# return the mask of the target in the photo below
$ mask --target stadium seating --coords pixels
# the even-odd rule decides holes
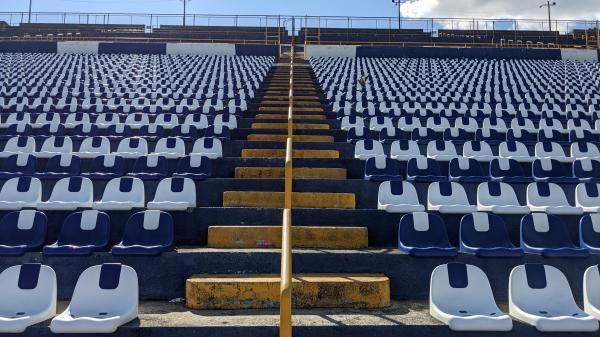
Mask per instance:
[[[0,255],[5,256],[20,256],[29,251],[38,250],[44,243],[46,239],[48,217],[44,213],[33,210],[23,210],[18,212],[12,212],[5,215],[0,221]]]
[[[94,202],[92,206],[94,209],[102,211],[123,211],[130,210],[134,208],[143,208],[145,205],[145,189],[143,181],[141,179],[134,177],[123,177],[110,180],[106,185],[101,200]]]
[[[152,210],[175,211],[185,211],[196,207],[196,187],[194,182],[192,179],[183,177],[177,177],[173,178],[167,178],[160,181],[156,189],[156,193],[154,199],[148,202],[147,208]]]
[[[426,207],[418,203],[418,197],[416,189],[411,183],[403,181],[387,181],[380,184],[378,195],[378,209],[383,210],[389,213],[403,213],[424,212]]]
[[[56,313],[57,287],[57,283],[55,271],[51,267],[44,265],[33,263],[29,264],[16,265],[3,270],[0,274],[0,285],[3,290],[0,295],[0,333],[23,333],[29,326],[34,325],[52,318]]]
[[[32,177],[19,177],[15,178],[12,178],[4,183],[0,192],[0,210],[20,210],[24,208],[36,208],[42,201],[42,185],[39,179]]]
[[[527,206],[520,205],[514,190],[509,184],[502,182],[490,182],[488,183],[483,183],[478,186],[477,195],[477,210],[485,212],[491,212],[497,214],[528,214],[529,210]]]
[[[136,318],[138,314],[138,279],[137,274],[133,268],[119,264],[104,264],[87,268],[79,277],[69,305],[65,311],[54,318],[49,326],[53,333],[114,333],[118,327]]]
[[[465,214],[477,211],[476,206],[470,204],[463,186],[455,182],[434,182],[429,185],[427,202],[428,202],[427,210],[432,211],[437,211],[443,214]]]
[[[538,330],[544,332],[573,332],[594,331],[598,330],[598,322],[594,317],[587,314],[578,307],[574,299],[567,279],[563,273],[555,267],[541,264],[526,264],[515,267],[510,274],[509,287],[509,309],[510,315],[521,321],[533,326]]]
[[[542,213],[532,213],[534,214],[524,216],[521,221],[521,247],[526,253],[539,254],[548,257],[585,257],[589,255],[588,249],[576,247],[571,240],[566,226],[558,217]]]
[[[48,200],[37,204],[37,208],[41,210],[70,211],[80,208],[91,208],[93,203],[93,183],[89,178],[79,177],[68,177],[60,180],[56,183]]]
[[[110,229],[110,219],[107,214],[94,210],[85,211],[71,214],[65,219],[60,231],[58,239],[55,243],[48,245],[43,248],[43,253],[46,255],[87,256],[91,255],[93,252],[104,249],[108,245]]]
[[[436,267],[432,273],[430,287],[430,312],[432,316],[446,324],[454,331],[511,331],[513,326],[511,318],[500,310],[496,304],[488,278],[482,270],[475,266],[455,262]]]
[[[507,232],[506,225],[501,217],[495,214],[478,212],[463,216],[460,223],[460,252],[465,253],[474,254],[479,257],[517,257],[523,255],[523,250],[513,245]]]
[[[120,256],[134,255],[141,256],[155,256],[171,249],[174,237],[174,227],[173,220],[169,213],[158,211],[147,211],[134,214],[130,217],[125,225],[122,241],[118,244],[112,247],[111,252],[113,255]]]

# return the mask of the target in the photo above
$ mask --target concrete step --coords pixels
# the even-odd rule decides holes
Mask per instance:
[[[241,152],[241,158],[285,158],[286,154],[286,149],[243,149]],[[293,158],[320,158],[339,159],[340,157],[339,151],[335,150],[293,150]]]
[[[263,134],[252,134],[247,136],[247,141],[255,141],[278,142],[287,142],[287,135]],[[334,142],[334,136],[306,135],[293,135],[294,142]]]
[[[325,193],[303,192],[292,192],[292,208],[299,208],[336,209],[354,209],[356,206],[356,199],[354,194],[350,193]],[[284,192],[243,191],[225,191],[223,194],[223,207],[238,207],[261,208],[284,208]]]
[[[294,112],[324,112],[323,108],[318,107],[297,107],[299,108],[294,108]],[[285,107],[259,107],[259,111],[278,112],[287,112],[289,108]]]
[[[344,168],[319,168],[297,167],[293,169],[293,179],[322,179],[333,180],[346,179],[347,175],[347,170]],[[235,178],[246,179],[281,179],[285,178],[285,169],[282,167],[237,167],[235,170]]]
[[[320,226],[316,227],[304,226],[294,226],[292,229],[292,247],[297,248],[330,249],[363,249],[368,247],[368,231],[366,227],[328,227]],[[281,244],[282,230],[280,226],[213,226],[208,228],[208,247],[213,248],[230,248],[234,249],[255,248],[281,248]]]
[[[298,114],[294,114],[293,116],[293,120],[301,120],[305,119],[316,120],[325,120],[327,116],[325,115]],[[288,115],[287,113],[285,114],[256,114],[255,118],[258,119],[282,119],[286,120],[288,119]]]
[[[330,125],[325,123],[321,124],[315,123],[294,123],[293,129],[322,130],[330,130]],[[252,129],[288,129],[287,123],[252,123],[251,126]]]
[[[367,308],[372,309],[389,307],[390,303],[390,295],[389,280],[385,275],[369,274],[301,274],[293,276],[292,285],[292,301],[295,308]],[[257,275],[194,275],[186,280],[186,303],[189,308],[196,309],[215,309],[219,310],[244,309],[262,309],[278,307],[280,282],[279,275],[267,274]]]

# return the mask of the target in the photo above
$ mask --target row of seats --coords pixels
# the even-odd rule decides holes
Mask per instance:
[[[230,111],[212,115],[202,114],[197,113],[184,115],[172,113],[163,113],[155,115],[144,113],[121,114],[113,113],[102,113],[98,114],[80,113],[69,113],[65,114],[57,113],[43,113],[39,114],[27,113],[20,113],[0,114],[3,121],[0,125],[0,128],[9,128],[15,125],[22,127],[29,126],[33,129],[41,129],[47,126],[51,130],[56,129],[59,125],[63,125],[65,129],[73,129],[78,128],[89,129],[93,124],[99,129],[108,129],[112,126],[117,126],[121,125],[126,126],[134,130],[138,130],[146,126],[161,127],[165,130],[171,130],[181,126],[193,126],[199,129],[204,129],[210,126],[223,126],[233,129],[237,128],[237,118],[234,110],[232,114]]]
[[[96,252],[109,248],[111,220],[108,214],[95,210],[88,210],[70,214],[65,218],[56,242],[44,246],[46,239],[48,224],[47,216],[43,212],[32,210],[23,210],[6,214],[0,221],[0,255],[7,256],[20,256],[28,252],[41,250],[45,256],[88,256]],[[121,241],[110,249],[111,254],[117,256],[156,256],[172,249],[174,237],[174,223],[170,214],[162,211],[150,210],[136,213],[130,216],[123,228],[123,233]]]
[[[430,315],[449,326],[453,331],[510,331],[513,327],[512,318],[530,325],[543,332],[592,332],[598,330],[600,315],[600,271],[598,266],[591,266],[584,272],[583,283],[584,311],[575,302],[568,280],[560,270],[552,266],[535,263],[520,265],[512,269],[509,279],[509,316],[498,308],[488,279],[484,271],[477,266],[454,262],[436,267],[431,274],[430,291]]]
[[[136,159],[151,156],[172,159],[182,158],[188,155],[203,155],[213,158],[222,157],[222,143],[220,139],[211,137],[204,137],[196,139],[190,153],[186,155],[186,144],[183,138],[175,137],[157,138],[153,153],[149,151],[148,139],[141,137],[127,137],[120,140],[115,152],[111,152],[111,143],[109,138],[104,136],[88,137],[82,141],[77,151],[74,151],[73,140],[69,137],[60,137],[52,136],[44,140],[38,151],[35,137],[16,136],[9,139],[0,153],[0,158],[7,158],[14,155],[32,155],[38,158],[50,159],[57,156],[67,158],[72,155],[81,158],[94,158],[102,156],[113,155],[129,159]]]
[[[10,267],[0,273],[0,286],[4,289],[0,295],[0,333],[23,333],[28,327],[51,319],[50,328],[53,333],[114,333],[118,327],[137,318],[139,297],[137,272],[129,266],[114,263],[92,266],[83,271],[77,281],[68,307],[57,316],[57,278],[54,269],[46,265],[29,263]]]
[[[544,212],[548,214],[565,215],[580,215],[584,213],[595,213],[600,211],[600,184],[594,183],[580,183],[575,190],[575,205],[570,204],[562,188],[557,184],[545,182],[532,183],[527,186],[526,197],[526,207],[520,203],[514,190],[509,184],[501,182],[487,182],[479,184],[477,191],[477,201],[476,205],[471,204],[464,188],[459,182],[434,182],[429,185],[427,192],[427,210],[434,211],[444,214],[465,214],[479,210],[499,214],[527,214],[531,212]],[[415,186],[409,182],[403,181],[386,181],[380,185],[378,193],[378,209],[391,213],[405,213],[424,210],[425,206],[419,203]]]
[[[142,156],[136,159],[131,170],[126,170],[124,157],[114,155],[101,155],[94,158],[87,169],[82,168],[80,157],[66,154],[55,156],[49,159],[42,170],[36,170],[37,160],[33,155],[23,154],[16,154],[4,159],[0,168],[0,179],[8,179],[23,176],[33,176],[37,178],[50,180],[76,176],[81,176],[95,180],[107,180],[127,175],[137,177],[143,180],[156,180],[169,176],[168,158],[161,155],[155,155]],[[212,166],[211,159],[220,157],[221,153],[212,152],[208,151],[194,154],[180,158],[172,175],[176,177],[184,177],[196,180],[203,180],[212,175]]]
[[[81,208],[92,208],[98,210],[130,210],[134,208],[144,208],[169,211],[185,211],[196,207],[196,186],[193,179],[182,177],[164,178],[158,183],[154,198],[145,205],[145,191],[143,181],[137,177],[122,177],[109,180],[99,201],[94,201],[94,189],[92,180],[85,177],[66,177],[57,181],[48,200],[42,202],[42,183],[37,177],[19,177],[10,179],[4,183],[0,192],[0,210],[20,210],[26,208],[32,208],[50,211],[71,211]]]
[[[527,131],[535,135],[542,132],[546,132],[549,136],[553,131],[557,131],[561,134],[569,134],[573,131],[588,131],[593,134],[598,134],[600,125],[600,119],[591,124],[587,119],[577,118],[570,118],[564,123],[556,119],[544,118],[537,121],[527,118],[517,118],[507,119],[495,117],[486,117],[482,119],[468,116],[462,117],[431,117],[403,116],[397,119],[383,116],[378,116],[367,118],[355,116],[347,116],[343,115],[338,117],[341,122],[341,130],[348,130],[351,128],[363,128],[367,127],[371,131],[379,132],[385,129],[392,129],[397,128],[401,131],[411,132],[415,129],[425,127],[441,133],[454,129],[463,129],[466,133],[475,134],[479,129],[489,130],[493,130],[501,134],[511,131]]]
[[[521,163],[531,163],[539,159],[550,159],[565,163],[571,163],[577,160],[600,158],[600,150],[597,144],[586,142],[579,142],[569,145],[569,156],[560,143],[550,142],[537,142],[533,147],[534,155],[531,155],[528,146],[520,142],[512,141],[491,145],[486,141],[468,141],[460,145],[462,152],[462,157],[473,159],[482,162],[489,162],[495,159],[511,159]],[[460,157],[456,146],[452,141],[434,140],[409,140],[404,139],[393,141],[390,148],[389,157],[395,160],[404,161],[417,157],[434,159],[440,162],[447,162]],[[370,139],[361,139],[355,141],[355,158],[362,160],[381,157],[386,158],[387,156],[383,146],[383,142]],[[418,145],[426,145],[426,152],[424,157]],[[497,146],[497,152],[492,151],[492,146]],[[353,136],[349,132],[349,137]]]
[[[459,240],[459,245],[458,249],[450,244],[445,223],[439,215],[423,212],[415,212],[404,215],[400,220],[398,232],[398,245],[400,250],[412,256],[435,257],[454,257],[460,252],[466,254],[472,254],[481,257],[521,257],[524,253],[544,256],[548,258],[563,258],[586,257],[590,254],[600,254],[600,215],[596,214],[584,215],[579,222],[579,245],[574,244],[571,239],[566,225],[556,216],[543,213],[534,213],[523,216],[520,222],[520,230],[519,247],[515,246],[508,233],[506,225],[501,217],[492,213],[476,212],[464,215],[460,221]]]
[[[455,157],[448,162],[448,171],[447,175],[442,174],[438,161],[433,158],[415,156],[406,163],[406,178],[410,181],[424,182],[443,181],[470,182],[476,183],[488,181],[502,181],[510,183],[549,182],[562,184],[597,181],[600,177],[599,172],[595,171],[600,167],[600,158],[594,159],[584,159],[576,160],[573,164],[563,163],[554,159],[537,159],[533,161],[530,173],[525,173],[520,163],[515,160],[503,158],[494,159],[489,163],[489,172],[484,172],[481,163],[474,158],[460,157]],[[403,180],[400,161],[382,156],[367,158],[365,165],[365,179],[373,181],[394,180]]]

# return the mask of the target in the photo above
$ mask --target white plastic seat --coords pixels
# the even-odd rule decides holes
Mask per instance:
[[[531,156],[527,148],[523,143],[519,142],[510,143],[506,142],[502,142],[499,146],[499,157],[501,158],[512,159],[518,162],[529,163],[533,162],[536,158]],[[514,146],[514,148],[510,147]]]
[[[550,131],[555,130],[564,133],[565,131],[560,121],[556,119],[550,119],[542,118],[539,123],[539,130],[548,130]]]
[[[96,157],[110,154],[110,142],[107,137],[101,136],[95,137],[89,137],[84,139],[81,144],[78,152],[74,154],[83,159],[91,159]]]
[[[561,271],[552,266],[537,264],[527,264],[515,267],[510,273],[509,286],[509,309],[510,315],[519,320],[533,326],[538,330],[544,332],[589,332],[598,330],[599,325],[597,320],[580,309],[574,299],[567,279]]]
[[[57,113],[42,113],[40,114],[39,114],[35,121],[32,125],[33,128],[41,128],[46,125],[56,125],[61,124],[60,115]]]
[[[138,314],[138,277],[134,269],[128,266],[117,264],[106,264],[89,267],[80,275],[74,290],[70,304],[64,312],[54,318],[49,326],[53,333],[114,333],[118,327],[136,318]]]
[[[427,146],[427,157],[441,162],[450,161],[458,156],[456,149],[453,143],[449,141],[430,141]]]
[[[165,114],[160,114],[156,116],[156,118],[154,122],[155,125],[159,125],[160,126],[164,129],[166,130],[170,130],[174,128],[179,125],[179,123],[177,115],[168,113],[163,113]]]
[[[18,177],[9,179],[5,182],[0,191],[0,210],[4,211],[11,210],[20,210],[24,208],[36,208],[42,199],[42,186],[41,182],[38,178],[30,177]]]
[[[600,319],[600,271],[598,265],[594,265],[589,267],[585,272],[583,278],[583,293],[584,311],[597,319]]]
[[[22,333],[30,326],[48,320],[56,315],[57,287],[56,275],[53,269],[49,266],[37,264],[24,264],[10,267],[4,270],[0,275],[0,287],[2,287],[2,292],[0,292],[0,333]]]
[[[401,213],[424,212],[425,208],[424,205],[419,204],[418,196],[415,188],[411,183],[404,181],[388,181],[380,184],[378,194],[378,209],[383,210],[389,213]]]
[[[428,204],[427,209],[430,211],[437,211],[443,214],[466,214],[478,211],[477,207],[470,204],[465,190],[459,183],[453,182],[434,182],[429,185],[428,192],[428,196],[427,200]]]
[[[79,125],[87,125],[91,124],[91,120],[89,114],[87,113],[71,113],[67,115],[65,122],[65,127],[68,128],[74,128]]]
[[[72,140],[68,137],[59,137],[51,136],[44,141],[40,150],[40,151],[35,153],[35,156],[39,158],[50,158],[57,155],[67,154],[71,154],[73,151],[73,147]]]
[[[394,125],[390,117],[373,117],[369,119],[369,129],[372,131],[378,132],[386,128],[394,128]]]
[[[436,118],[438,117],[429,117],[426,122],[426,127],[435,131],[436,132],[443,132],[447,129],[450,128],[450,124],[448,120],[446,118],[442,117]]]
[[[462,129],[466,131],[467,132],[474,133],[479,127],[478,123],[477,123],[476,119],[469,117],[464,117],[464,121],[463,118],[458,118],[456,119],[454,128],[458,129]]]
[[[600,188],[600,184],[594,183],[596,182],[592,182],[587,184],[583,183],[578,184],[575,190],[575,206],[582,208],[584,212],[596,213],[600,212],[600,196],[598,192]]]
[[[416,141],[404,140],[406,141],[398,141],[393,142],[391,146],[390,155],[391,159],[402,161],[407,161],[413,158],[422,156],[420,149]]]
[[[193,126],[200,130],[208,128],[209,124],[207,116],[202,114],[190,114],[188,115],[187,115],[183,124],[184,125],[188,125]]]
[[[225,114],[227,115],[221,114],[219,114],[215,116],[213,123],[214,126],[225,126],[232,130],[237,128],[237,118],[235,115]]]
[[[538,142],[535,147],[535,156],[540,159],[554,159],[564,163],[570,163],[574,161],[574,158],[566,155],[562,147],[558,143],[552,142]]]
[[[401,117],[398,122],[398,128],[404,131],[412,132],[414,129],[421,128],[422,124],[418,118],[412,117]]]
[[[564,192],[560,186],[554,183],[546,183],[538,182],[529,184],[527,188],[527,204],[531,212],[544,212],[548,214],[565,215],[579,215],[583,214],[583,209],[580,207],[575,207],[570,205]]]
[[[99,126],[97,127],[100,129],[106,129],[113,125],[116,125],[120,124],[120,119],[118,114],[114,113],[102,113],[97,116],[95,124]]]
[[[495,119],[496,125],[492,125],[492,120],[489,118],[485,118],[482,125],[482,129],[492,129],[497,131],[498,132],[503,133],[507,132],[508,129],[503,119],[497,118]]]
[[[520,205],[514,190],[509,184],[501,182],[490,182],[488,183],[482,183],[478,186],[477,195],[477,207],[479,211],[490,212],[497,214],[527,214],[530,212],[528,207]]]
[[[112,154],[122,157],[126,159],[135,159],[139,158],[148,154],[148,145],[146,139],[137,137],[132,137],[128,138],[125,138],[120,141],[117,150],[118,151]]]
[[[93,183],[89,178],[79,177],[67,177],[59,180],[55,185],[48,201],[38,203],[37,210],[50,210],[73,211],[79,208],[91,208],[93,203]]]
[[[577,142],[571,144],[570,149],[571,156],[570,156],[573,160],[584,159],[600,159],[600,151],[595,143],[581,143]]]
[[[148,115],[143,113],[133,113],[135,114],[130,114],[126,116],[125,124],[129,126],[131,129],[135,130],[140,129],[144,126],[150,125],[150,121]]]
[[[352,128],[358,128],[363,129],[365,126],[364,121],[362,117],[354,116],[344,116],[341,121],[341,130],[347,131],[351,129]]]
[[[194,144],[192,151],[189,155],[201,155],[207,157],[211,159],[215,159],[223,157],[222,146],[221,140],[214,138],[199,138]]]
[[[7,141],[3,150],[0,154],[0,158],[6,158],[14,154],[22,154],[20,153],[29,154],[35,154],[35,149],[36,143],[34,137],[21,137],[17,136],[11,138]]]
[[[492,161],[495,157],[491,148],[489,144],[485,142],[478,142],[468,141],[463,144],[463,157],[467,158],[474,159],[480,162],[488,162]]]
[[[143,181],[141,179],[134,177],[123,177],[112,179],[106,184],[103,195],[100,201],[93,202],[92,208],[97,210],[106,211],[126,211],[136,208],[144,208],[145,204],[145,189]]]
[[[527,118],[522,119],[524,124],[525,125],[519,125],[519,119],[515,118],[513,118],[511,122],[511,129],[516,130],[523,130],[532,132],[533,131],[537,131],[537,130],[532,120]]]
[[[153,154],[159,155],[167,158],[168,159],[175,159],[184,157],[186,155],[185,144],[182,138],[176,137],[169,137],[167,138],[162,138],[157,141]]]
[[[435,268],[431,275],[429,302],[431,315],[435,318],[448,325],[451,330],[456,331],[511,331],[513,326],[511,318],[500,310],[495,301],[489,281],[485,273],[478,267],[461,263],[449,263]]]
[[[365,161],[371,158],[378,157],[385,157],[386,155],[384,151],[383,145],[378,141],[374,140],[359,140],[355,145],[355,152],[354,156],[356,160],[357,159]]]
[[[147,208],[151,210],[176,211],[185,211],[188,209],[196,207],[196,187],[194,181],[188,178],[175,177],[177,178],[167,178],[160,181],[157,187],[154,199],[148,203]]]

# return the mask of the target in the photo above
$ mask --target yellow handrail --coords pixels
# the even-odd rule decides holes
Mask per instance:
[[[285,170],[285,182],[284,205],[282,227],[281,264],[280,287],[280,337],[292,337],[292,236],[291,232],[292,224],[292,193],[293,171],[292,167],[293,149],[293,106],[294,72],[295,40],[292,39],[290,62],[288,103],[287,136],[286,147]],[[294,27],[294,21],[292,21],[292,27]]]

